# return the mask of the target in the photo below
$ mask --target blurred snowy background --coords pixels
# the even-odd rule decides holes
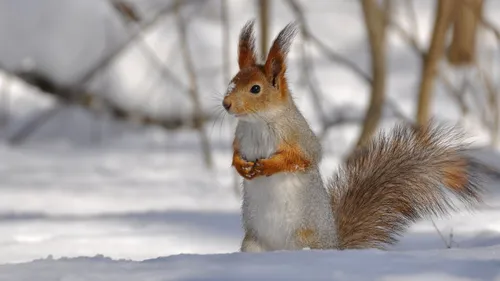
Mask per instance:
[[[231,135],[235,124],[220,108],[222,94],[237,69],[237,39],[240,28],[251,18],[257,19],[258,50],[267,49],[279,30],[295,19],[302,28],[291,49],[288,74],[295,99],[324,145],[323,176],[328,178],[346,155],[380,129],[388,128],[398,121],[417,122],[431,118],[463,126],[477,148],[475,154],[494,170],[500,170],[500,158],[497,154],[500,119],[498,99],[500,75],[500,1],[492,0],[310,0],[178,0],[0,0],[0,264],[27,262],[36,259],[103,255],[112,259],[142,260],[180,254],[210,254],[238,252],[242,232],[239,215],[239,180],[231,168]],[[388,263],[401,262],[393,280],[402,280],[404,274],[432,280],[500,280],[500,187],[493,182],[486,208],[475,214],[461,213],[453,217],[424,221],[414,226],[390,255],[371,250],[363,253],[296,253],[285,256],[270,255],[268,262],[255,257],[217,256],[210,258],[183,256],[172,257],[163,269],[176,279],[199,280],[183,269],[199,266],[223,279],[237,278],[241,272],[300,279],[316,274],[348,280],[371,280],[395,269],[382,262],[378,255],[384,255]],[[49,260],[16,266],[0,266],[0,280],[27,280],[45,272],[38,280],[61,280],[72,274],[98,280],[86,270],[103,273],[107,280],[159,280],[143,272],[159,270],[153,263],[125,264],[127,275],[112,275],[122,267],[111,262],[109,270],[97,266],[108,259],[74,260],[73,267]],[[219,272],[225,265],[233,265],[227,276]],[[361,273],[357,263],[374,264]],[[467,261],[438,263],[458,256]],[[309,268],[309,275],[294,274],[304,268]],[[253,271],[244,264],[254,264]]]

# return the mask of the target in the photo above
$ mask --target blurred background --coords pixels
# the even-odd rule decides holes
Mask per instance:
[[[257,50],[264,56],[278,32],[291,20],[300,23],[300,30],[290,52],[288,74],[294,98],[323,144],[326,153],[321,168],[326,179],[351,151],[368,140],[378,131],[401,121],[421,124],[431,119],[462,126],[493,167],[499,142],[500,1],[486,0],[199,0],[1,0],[0,5],[0,263],[28,261],[36,258],[103,254],[114,258],[141,259],[181,253],[217,253],[238,251],[242,234],[239,216],[240,180],[230,166],[232,134],[236,122],[221,109],[222,97],[230,80],[237,72],[237,42],[239,31],[248,20],[256,19]],[[485,211],[473,218],[465,213],[454,218],[419,223],[395,250],[472,246],[500,243],[499,213]]]

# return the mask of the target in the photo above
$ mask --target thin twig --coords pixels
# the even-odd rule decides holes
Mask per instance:
[[[361,132],[356,146],[363,146],[369,141],[376,130],[382,115],[383,105],[385,100],[386,82],[386,31],[387,23],[386,18],[390,18],[391,8],[391,0],[386,0],[383,11],[375,0],[361,0],[363,10],[364,20],[368,35],[371,55],[371,64],[373,81],[371,86],[370,101],[364,118]]]
[[[466,5],[468,5],[471,10],[475,12],[476,16],[479,17],[479,20],[482,26],[487,29],[491,31],[494,35],[497,41],[500,43],[500,29],[492,22],[485,17],[481,10],[482,9],[477,9],[474,5],[474,3],[469,3],[469,1],[461,1]]]
[[[412,49],[420,56],[423,58],[426,56],[426,51],[420,45],[417,38],[417,33],[411,34],[406,30],[391,17],[388,13],[384,13],[386,22],[390,28],[396,31],[400,38],[407,42]],[[415,12],[410,8],[414,7],[412,5],[408,5],[408,9],[412,10],[411,12],[415,17],[413,21],[413,25],[417,25],[416,17]],[[416,26],[411,26],[415,32],[417,31]],[[407,0],[408,3],[411,0]]]
[[[445,247],[449,249],[450,247],[451,249],[451,242],[448,242],[442,233],[437,226],[433,220],[431,220],[432,223],[436,231],[439,235],[445,245]],[[451,236],[451,233],[450,234]]]
[[[30,135],[35,131],[41,127],[45,122],[58,114],[65,109],[64,105],[59,103],[55,106],[43,111],[39,112],[36,116],[36,118],[30,119],[30,121],[18,131],[10,137],[9,136],[8,141],[11,145],[20,144]]]
[[[186,26],[181,14],[181,0],[176,0],[176,16],[178,32],[179,32],[180,46],[185,65],[187,72],[190,85],[188,92],[191,98],[193,105],[193,120],[198,131],[201,141],[202,149],[204,156],[205,163],[209,168],[213,168],[213,163],[209,140],[204,127],[203,121],[201,117],[202,113],[202,109],[199,94],[198,84],[193,59],[189,50],[189,45],[188,43]]]
[[[171,4],[161,9],[152,19],[141,24],[141,28],[116,48],[106,57],[91,68],[75,82],[71,91],[64,91],[66,101],[71,100],[78,100],[75,96],[79,93],[85,92],[85,85],[94,78],[97,73],[106,68],[114,62],[125,49],[141,35],[144,30],[149,28],[157,23],[162,17],[164,15],[174,10],[175,5]],[[50,114],[46,113],[47,118],[42,118],[40,121],[37,114],[32,120],[27,122],[20,130],[14,133],[14,137],[11,137],[11,141],[13,138],[17,143],[20,143],[25,140],[28,136],[36,130],[36,128],[33,129],[33,124],[40,126],[56,114]],[[196,0],[186,0],[192,2]],[[59,93],[51,93],[54,94],[61,94]],[[20,135],[23,137],[16,137]]]
[[[222,49],[223,71],[223,85],[229,82],[231,74],[231,70],[230,57],[231,55],[229,47],[230,45],[230,34],[229,19],[229,15],[227,5],[228,5],[227,0],[221,0],[221,10],[222,32]]]
[[[413,37],[415,41],[415,46],[419,46],[418,42],[418,38],[420,38],[420,34],[419,29],[417,14],[415,10],[414,4],[414,0],[406,0],[405,2],[407,11],[411,22],[411,26],[410,29],[414,31],[413,32],[414,36]]]
[[[322,93],[320,93],[320,89],[317,87],[318,83],[314,81],[312,65],[305,46],[307,41],[307,33],[302,32],[303,39],[300,45],[301,59],[302,64],[301,68],[303,71],[303,78],[309,89],[316,109],[320,119],[323,126],[322,131],[327,130],[326,121],[326,116],[323,109],[322,102]]]
[[[80,86],[80,87],[84,85],[94,77],[98,72],[107,67],[125,50],[126,50],[130,43],[135,41],[139,37],[143,34],[144,31],[157,23],[164,15],[174,11],[177,3],[173,3],[159,10],[159,12],[151,19],[140,24],[140,28],[130,36],[109,55],[93,67],[77,81],[76,85]],[[182,2],[194,2],[198,0],[185,0]]]
[[[228,1],[226,0],[221,0],[221,4],[222,38],[222,48],[223,80],[223,84],[221,85],[226,85],[229,81],[231,77],[231,70],[230,57],[231,55],[229,45],[230,47],[230,28],[229,24]],[[237,198],[241,198],[241,188],[240,179],[239,175],[235,169],[232,169],[233,185],[233,190]],[[232,126],[237,120],[231,119]]]
[[[311,32],[309,28],[302,8],[298,1],[294,0],[287,0],[287,2],[290,6],[293,12],[298,19],[302,26],[302,31],[309,40],[316,45],[319,49],[328,59],[345,67],[349,69],[355,73],[359,76],[370,85],[373,79],[363,70],[358,66],[351,61],[340,54],[332,50],[324,43]]]
[[[488,95],[488,104],[490,107],[491,113],[493,118],[492,123],[490,127],[492,136],[492,145],[497,145],[498,143],[499,134],[498,132],[500,124],[500,119],[498,97],[498,91],[494,85],[492,79],[487,73],[480,65],[476,63],[476,68],[478,72],[479,76],[483,83],[486,91]]]
[[[10,93],[11,77],[7,75],[4,75],[3,79],[2,86],[0,89],[0,94],[1,98],[0,101],[0,105],[2,105],[2,107],[0,111],[0,127],[4,127],[7,128],[8,126],[10,114]]]
[[[443,73],[439,71],[438,76],[450,95],[459,105],[461,109],[462,113],[463,116],[467,115],[470,111],[469,107],[466,102],[465,100],[466,88],[467,90],[465,82],[464,83],[460,89],[455,88],[448,77]]]

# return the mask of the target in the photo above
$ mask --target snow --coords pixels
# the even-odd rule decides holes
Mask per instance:
[[[232,123],[226,119],[207,125],[214,154],[215,166],[213,170],[204,168],[196,132],[184,131],[166,132],[158,129],[114,122],[104,115],[93,115],[79,108],[69,107],[62,111],[21,146],[10,146],[0,141],[0,280],[254,280],[258,279],[311,280],[500,280],[500,186],[496,177],[489,182],[485,206],[474,213],[461,212],[451,217],[424,221],[415,224],[397,245],[384,252],[375,250],[353,251],[311,251],[252,254],[237,253],[243,233],[240,221],[240,197],[232,188],[231,149]],[[0,41],[0,66],[10,69],[40,68],[64,85],[75,81],[95,62],[125,41],[124,28],[104,1],[13,0],[0,2]],[[119,103],[160,115],[189,115],[189,100],[184,92],[160,76],[137,44],[125,50],[119,60],[91,86],[104,94],[119,98]],[[363,69],[369,70],[369,58],[359,4],[355,1],[306,1],[309,25],[327,45],[350,58]],[[206,111],[219,107],[229,81],[222,80],[219,11],[218,1],[208,1],[203,9],[188,8],[191,47],[200,76],[200,88]],[[321,58],[317,50],[309,48],[313,56],[318,85],[323,95],[323,108],[328,115],[342,111],[354,113],[366,107],[368,86],[360,79],[342,67]],[[390,35],[388,94],[408,116],[413,116],[419,61],[406,43]],[[55,101],[14,80],[9,89],[8,107],[11,114],[8,126],[0,128],[0,138],[8,136],[39,111],[53,106]],[[187,84],[183,63],[176,44],[175,17],[167,16],[145,36],[145,41],[169,66],[174,76]],[[323,141],[326,154],[321,166],[324,178],[330,176],[350,148],[360,129],[354,126],[342,126],[331,131]],[[289,75],[295,99],[314,128],[318,128],[317,115],[307,90],[301,81],[297,46],[301,40],[299,36],[291,49]],[[236,39],[240,28],[256,11],[244,1],[229,1],[231,28],[231,69],[236,70]],[[421,44],[426,45],[433,18],[432,0],[415,0]],[[439,120],[454,121],[458,120],[458,109],[438,84],[433,111]],[[489,136],[471,115],[464,123],[468,134],[478,147],[489,142]],[[290,10],[280,1],[272,1],[273,9],[279,16],[273,20],[271,33],[275,34],[293,18]],[[493,167],[500,167],[500,156],[494,148],[480,148],[471,153]],[[488,18],[500,26],[500,2],[486,1]],[[136,1],[148,15],[169,1]],[[495,49],[495,41],[484,34],[482,49]],[[398,12],[398,20],[409,27],[402,12]],[[388,127],[394,123],[389,120],[381,126]]]
[[[459,250],[415,252],[411,254],[405,253],[391,253],[373,250],[336,252],[328,251],[278,252],[273,253],[257,254],[189,255],[181,255],[152,259],[139,262],[123,260],[114,260],[103,257],[64,259],[55,260],[50,258],[24,264],[0,266],[0,280],[77,280],[81,281],[106,280],[110,281],[117,280],[123,281],[132,280],[253,280],[377,280],[392,281],[435,280],[452,281],[475,280],[500,281],[500,246],[475,251],[477,255],[470,255]]]

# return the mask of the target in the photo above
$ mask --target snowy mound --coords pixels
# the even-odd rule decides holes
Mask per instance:
[[[46,259],[24,264],[0,266],[0,280],[34,280],[41,281],[64,280],[93,281],[97,280],[118,281],[141,280],[212,280],[216,281],[229,280],[377,280],[391,281],[420,280],[456,281],[475,280],[500,280],[500,246],[465,250],[432,251],[400,253],[383,252],[375,250],[351,251],[318,251],[282,252],[259,254],[243,254],[239,253],[212,255],[180,255],[137,262],[121,260],[113,260],[105,257],[62,259],[56,260]]]

